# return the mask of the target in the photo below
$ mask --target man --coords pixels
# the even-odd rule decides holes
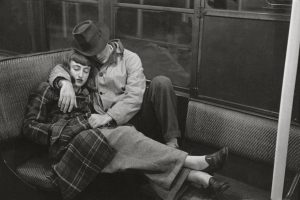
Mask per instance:
[[[86,56],[92,58],[98,70],[93,75],[94,77],[90,83],[95,89],[93,96],[94,102],[94,109],[99,115],[96,114],[92,115],[89,122],[93,128],[104,126],[109,123],[119,125],[131,123],[141,132],[147,136],[158,141],[165,143],[169,146],[177,148],[178,146],[177,138],[180,137],[180,132],[176,112],[176,97],[171,82],[167,77],[159,76],[154,78],[151,82],[148,88],[146,88],[146,80],[144,75],[141,61],[138,55],[126,49],[124,49],[122,43],[118,40],[109,41],[109,30],[103,23],[97,27],[92,21],[88,20],[77,24],[72,32],[74,39],[73,46],[77,51]],[[57,88],[61,88],[60,93],[59,106],[63,112],[71,111],[76,104],[76,101],[70,77],[62,67],[58,65],[52,71],[49,78],[50,84]]]

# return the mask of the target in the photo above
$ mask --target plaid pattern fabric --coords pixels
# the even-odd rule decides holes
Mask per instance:
[[[77,107],[70,113],[62,113],[57,106],[58,95],[52,87],[47,83],[41,83],[37,90],[30,95],[23,127],[23,133],[26,137],[39,144],[45,145],[49,145],[49,154],[53,161],[53,170],[57,176],[53,178],[53,182],[59,186],[64,199],[70,199],[74,197],[86,187],[111,160],[116,152],[109,145],[99,129],[91,129],[87,120],[91,113],[89,107],[91,103],[88,91],[84,89],[77,97]]]

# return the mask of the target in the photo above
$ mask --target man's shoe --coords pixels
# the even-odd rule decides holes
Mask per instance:
[[[222,193],[230,187],[230,186],[227,182],[219,181],[214,177],[211,177],[209,180],[209,184],[208,188],[210,192],[215,193]]]
[[[225,147],[220,150],[212,154],[208,155],[205,156],[205,161],[210,165],[205,169],[202,171],[209,173],[213,173],[222,168],[226,161],[228,156],[228,147]]]

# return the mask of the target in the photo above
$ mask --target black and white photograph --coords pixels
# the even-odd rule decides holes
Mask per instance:
[[[0,200],[300,200],[300,74],[299,63],[300,37],[300,0],[0,0]]]

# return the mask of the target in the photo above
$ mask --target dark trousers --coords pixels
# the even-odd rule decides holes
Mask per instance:
[[[148,137],[160,142],[164,143],[168,141],[172,138],[180,137],[181,133],[180,133],[178,121],[177,116],[177,102],[175,93],[170,79],[164,76],[157,76],[152,80],[150,84],[146,89],[143,99],[143,103],[139,112],[130,122],[135,126],[137,130],[141,132]]]

